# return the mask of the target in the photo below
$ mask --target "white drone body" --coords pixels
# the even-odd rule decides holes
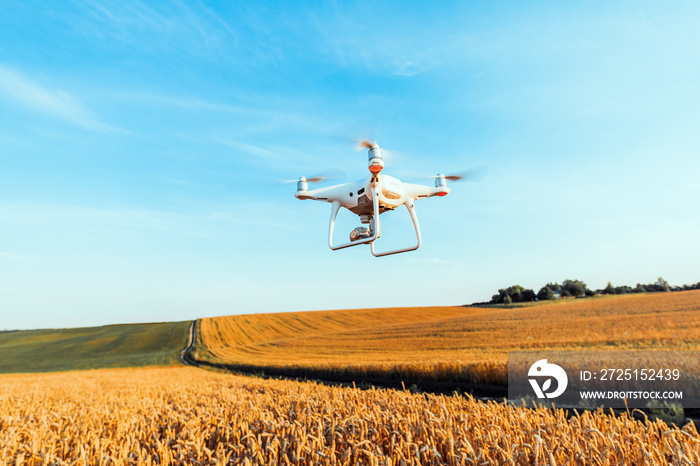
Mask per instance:
[[[451,191],[446,185],[446,179],[460,179],[462,176],[446,176],[439,173],[435,178],[435,187],[406,183],[388,175],[381,174],[384,164],[381,150],[376,143],[364,142],[363,146],[369,149],[369,176],[361,180],[312,190],[308,190],[308,183],[318,181],[323,178],[310,178],[300,177],[297,183],[296,198],[304,200],[308,199],[322,201],[331,203],[331,211],[328,238],[328,245],[332,251],[362,244],[370,244],[371,253],[377,257],[417,250],[421,245],[421,235],[414,204],[416,200],[434,196],[445,196]],[[416,243],[408,247],[382,252],[375,251],[374,243],[380,236],[380,215],[385,212],[394,210],[402,205],[407,208],[415,229]],[[350,234],[350,241],[342,244],[333,244],[333,234],[336,217],[341,206],[359,216],[361,223],[369,226],[355,228]]]

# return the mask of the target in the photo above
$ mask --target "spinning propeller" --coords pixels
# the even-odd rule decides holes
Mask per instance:
[[[349,177],[348,173],[344,170],[340,168],[332,168],[325,171],[315,176],[310,177],[306,177],[302,176],[298,179],[290,180],[282,180],[283,183],[295,183],[301,181],[305,181],[309,183],[317,183],[326,180],[348,179]]]
[[[370,149],[378,147],[378,145],[377,144],[365,139],[366,140],[360,140],[356,141],[356,149],[359,150],[366,149]]]
[[[484,165],[479,167],[464,171],[459,172],[449,175],[444,175],[440,174],[432,177],[433,179],[437,179],[442,175],[446,180],[453,181],[470,181],[472,182],[479,181],[484,178],[487,174],[489,170],[488,166]]]

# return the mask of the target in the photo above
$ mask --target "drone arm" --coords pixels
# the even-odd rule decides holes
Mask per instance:
[[[333,234],[336,217],[341,206],[340,202],[336,200],[332,202],[329,226],[329,235],[328,242],[330,250],[335,250],[342,249],[360,244],[373,243],[379,236],[378,217],[379,219],[379,202],[378,198],[379,194],[374,188],[371,188],[371,193],[373,197],[373,204],[374,218],[377,219],[377,225],[373,234],[369,237],[343,244],[337,245],[333,245]]]
[[[414,199],[410,197],[404,204],[408,211],[412,220],[416,234],[416,238],[417,242],[414,246],[400,249],[377,253],[374,248],[374,243],[371,243],[371,251],[374,256],[378,257],[400,253],[406,252],[418,249],[421,245],[422,242],[421,237],[420,230],[415,210]]]
[[[446,187],[433,187],[409,183],[403,183],[404,190],[406,194],[409,198],[420,199],[436,196],[444,196],[450,193],[450,188]]]

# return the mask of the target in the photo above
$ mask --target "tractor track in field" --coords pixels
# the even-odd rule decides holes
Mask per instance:
[[[321,384],[339,386],[354,386],[360,388],[385,388],[433,393],[452,394],[456,392],[471,394],[476,397],[501,400],[507,396],[507,387],[495,385],[466,382],[444,381],[435,381],[416,379],[395,379],[378,376],[370,376],[364,377],[351,373],[339,373],[335,371],[311,368],[293,368],[260,366],[245,364],[227,364],[198,359],[192,354],[197,338],[198,320],[193,320],[191,324],[188,345],[181,353],[181,360],[187,365],[202,368],[210,368],[260,377],[267,379],[272,378],[305,381],[314,381]]]
[[[199,368],[200,364],[192,357],[191,353],[195,345],[196,339],[197,320],[193,320],[190,325],[189,332],[188,343],[186,348],[181,351],[180,356],[181,360],[187,365],[191,365]]]

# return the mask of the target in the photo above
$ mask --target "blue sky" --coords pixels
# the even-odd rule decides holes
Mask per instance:
[[[462,304],[489,299],[499,288],[517,284],[537,290],[547,282],[577,277],[592,287],[653,282],[661,275],[673,285],[699,282],[700,116],[700,5],[695,2],[435,2],[183,2],[83,1],[52,3],[9,0],[0,7],[0,328],[74,327],[126,322],[172,321],[227,314],[367,307]],[[453,184],[450,196],[417,202],[424,245],[416,252],[375,259],[365,246],[333,252],[326,246],[329,204],[294,199],[294,185],[277,182],[340,166],[354,179],[366,174],[366,154],[356,151],[351,140],[370,136],[397,155],[387,158],[385,172],[409,181],[431,183],[425,176],[488,165],[489,173],[481,182]],[[383,214],[379,250],[410,244],[412,231],[406,211]],[[342,211],[335,231],[341,240],[359,223]]]

